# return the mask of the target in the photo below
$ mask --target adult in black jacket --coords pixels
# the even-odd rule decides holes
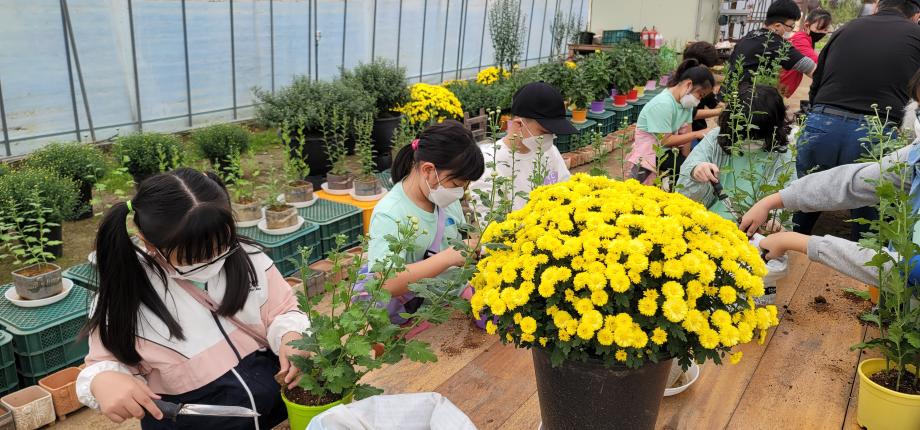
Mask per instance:
[[[853,20],[835,32],[821,52],[809,95],[812,108],[799,141],[797,157],[797,169],[799,177],[815,172],[854,162],[865,153],[863,140],[867,135],[865,115],[874,115],[876,107],[883,119],[887,116],[893,127],[900,124],[903,110],[909,99],[907,88],[909,80],[920,67],[920,27],[916,24],[920,16],[920,0],[880,0],[877,13]],[[819,217],[819,213],[798,213],[794,215],[795,230],[809,235]],[[874,208],[861,208],[852,211],[853,218],[877,218]],[[868,226],[853,224],[852,236],[855,241]]]

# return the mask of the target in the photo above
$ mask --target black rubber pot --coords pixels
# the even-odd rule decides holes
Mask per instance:
[[[48,226],[46,227],[49,231],[46,236],[48,241],[61,241],[62,243],[57,245],[51,246],[46,246],[44,250],[54,255],[55,257],[60,258],[63,254],[63,239],[62,228],[61,224],[56,226]],[[38,232],[32,233],[32,236],[38,238]],[[57,220],[54,222],[60,224]]]
[[[80,201],[75,218],[75,220],[81,220],[90,218],[93,216],[92,197],[93,183],[81,182],[80,191]]]
[[[377,164],[377,170],[382,171],[390,168],[392,164],[391,155],[392,141],[395,130],[399,126],[402,116],[401,114],[389,115],[390,116],[382,115],[375,120],[372,135],[372,139],[374,143],[375,156]]]
[[[595,35],[595,33],[591,32],[580,32],[578,35],[578,40],[579,44],[593,44],[593,40]]]
[[[611,429],[654,430],[672,360],[646,364],[638,369],[631,369],[615,364],[608,368],[599,360],[587,362],[567,362],[556,368],[552,368],[549,353],[535,347],[532,351],[542,420],[542,429],[547,430],[607,430]]]
[[[306,162],[310,168],[311,175],[316,176],[323,176],[330,168],[328,158],[325,151],[325,142],[321,133],[317,132],[306,132],[304,136],[292,136],[292,145],[300,145],[302,155],[306,158]]]

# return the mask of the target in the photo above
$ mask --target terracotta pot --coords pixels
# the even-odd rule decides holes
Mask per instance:
[[[63,288],[61,268],[55,264],[49,263],[38,263],[12,272],[16,293],[25,300],[38,300],[56,295],[62,292]]]
[[[355,179],[353,183],[354,189],[354,194],[358,196],[372,196],[380,194],[381,188],[378,179],[374,176],[367,177],[360,177]]]
[[[34,430],[51,423],[55,421],[54,407],[51,395],[50,393],[38,386],[33,385],[0,398],[0,402],[12,413],[17,430]]]
[[[634,89],[630,90],[627,95],[627,102],[633,102],[637,101],[639,97],[638,92],[638,90],[634,88]]]
[[[234,218],[236,222],[254,221],[262,218],[262,214],[260,202],[250,198],[245,199],[247,200],[231,203]]]
[[[628,96],[626,95],[621,95],[619,94],[614,96],[613,101],[614,106],[619,107],[623,107],[627,106],[627,100]]]
[[[567,361],[558,367],[552,367],[549,354],[542,349],[534,348],[532,350],[543,429],[547,430],[580,429],[622,429],[649,430],[654,429],[672,360],[664,360],[657,363],[646,363],[638,369],[630,369],[617,364],[604,363],[600,360],[590,360],[586,362]]]
[[[81,369],[75,367],[70,367],[51,374],[43,378],[38,381],[39,386],[51,393],[54,406],[55,413],[60,420],[64,420],[67,414],[75,411],[83,407],[76,395],[75,383]]]
[[[288,183],[285,189],[285,202],[290,203],[300,203],[312,201],[314,197],[313,193],[314,189],[312,183],[301,180]]]
[[[327,185],[330,190],[342,191],[352,189],[353,181],[350,175],[335,175],[331,173],[327,173]]]
[[[587,118],[587,109],[581,108],[583,109],[576,109],[572,110],[572,117],[571,122],[580,124],[586,122]]]
[[[293,226],[297,224],[298,218],[298,214],[296,210],[293,206],[279,204],[267,207],[265,212],[266,226],[269,230],[276,230]]]
[[[16,430],[14,420],[11,412],[0,406],[0,430]]]
[[[561,154],[567,169],[570,169],[575,166],[573,166],[573,155],[570,153]]]

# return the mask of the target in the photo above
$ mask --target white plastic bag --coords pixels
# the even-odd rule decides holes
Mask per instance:
[[[344,405],[339,405],[326,411],[312,419],[306,430],[476,430],[475,426],[465,414],[445,397],[437,393],[417,393],[413,394],[385,395],[373,396],[363,400]]]

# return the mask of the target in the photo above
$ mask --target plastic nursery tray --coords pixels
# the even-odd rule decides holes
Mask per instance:
[[[345,250],[360,243],[363,232],[363,218],[361,209],[351,205],[320,199],[316,203],[311,206],[298,209],[298,214],[306,220],[319,226],[321,250],[323,256],[327,256],[336,248],[335,237],[343,233],[346,237]]]
[[[90,293],[84,288],[75,286],[69,295],[59,302],[46,306],[35,308],[23,308],[15,305],[6,300],[0,300],[0,325],[13,336],[12,342],[15,355],[33,355],[72,341],[77,338],[86,320],[90,301]],[[0,287],[0,296],[13,285],[8,284]]]
[[[577,149],[572,144],[572,137],[576,135],[561,135],[555,137],[554,143],[562,154]],[[580,124],[576,123],[571,123],[578,131],[578,136],[583,136],[594,129],[597,124],[594,120],[589,119]]]
[[[98,290],[98,272],[96,266],[88,262],[73,266],[65,270],[62,275],[63,277],[72,280],[77,285],[86,289],[94,292]]]
[[[589,111],[587,114],[587,118],[596,122],[598,130],[605,136],[610,133],[614,132],[616,129],[616,116],[615,112],[606,109],[601,113],[594,113]]]
[[[286,235],[270,235],[263,232],[257,227],[237,228],[238,233],[255,241],[261,245],[266,253],[273,261],[280,272],[286,276],[296,271],[298,266],[291,259],[300,260],[300,247],[311,247],[311,252],[309,264],[322,258],[322,252],[320,248],[319,227],[311,222],[305,222],[302,228]],[[317,204],[322,200],[317,200]]]

